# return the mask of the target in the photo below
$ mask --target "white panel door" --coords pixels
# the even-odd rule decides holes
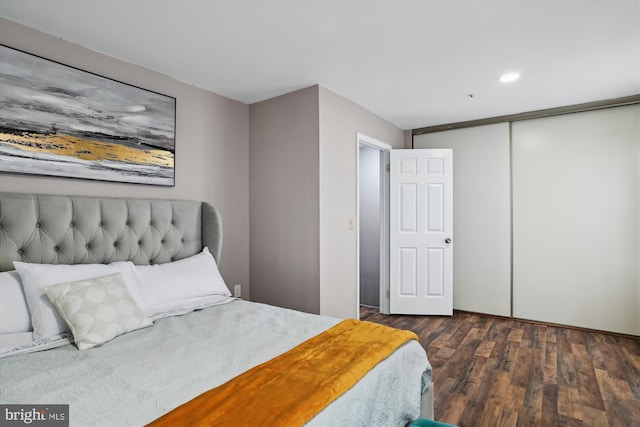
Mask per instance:
[[[418,314],[451,315],[453,311],[453,244],[452,149],[426,149],[424,150],[392,150],[390,160],[390,312],[398,314]]]

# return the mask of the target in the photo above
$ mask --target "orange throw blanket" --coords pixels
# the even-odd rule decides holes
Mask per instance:
[[[324,408],[356,384],[365,374],[406,342],[417,338],[414,333],[367,322],[350,319],[346,320],[273,359],[251,369],[220,386],[206,392],[159,418],[148,425],[153,427],[176,426],[276,426],[291,427],[305,424]]]

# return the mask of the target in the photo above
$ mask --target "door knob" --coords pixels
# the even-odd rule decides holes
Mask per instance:
[[[446,238],[445,241],[446,244],[450,244],[452,241],[452,239],[450,238]]]

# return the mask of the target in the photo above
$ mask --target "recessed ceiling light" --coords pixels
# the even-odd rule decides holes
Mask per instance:
[[[519,73],[514,72],[512,73],[506,73],[500,76],[499,81],[505,83],[513,82],[519,79],[520,75]]]

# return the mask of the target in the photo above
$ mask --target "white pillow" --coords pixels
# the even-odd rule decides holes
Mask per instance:
[[[54,285],[45,288],[45,292],[51,301],[58,309],[62,317],[69,326],[74,337],[74,342],[80,350],[91,348],[102,344],[120,335],[149,326],[153,323],[144,314],[130,294],[121,273],[116,273],[110,275],[73,282]]]
[[[19,275],[17,271],[7,271],[5,272],[0,272],[0,334],[8,334],[28,332],[32,331],[31,319]]]
[[[44,288],[50,285],[65,283],[113,274],[118,272],[122,273],[125,281],[133,296],[141,306],[146,305],[144,297],[140,291],[133,263],[129,262],[116,262],[108,265],[102,264],[85,264],[65,265],[39,264],[19,262],[15,261],[14,265],[21,278],[28,308],[30,312],[33,329],[33,341],[49,338],[70,330],[56,309],[44,294]]]
[[[169,263],[150,265],[136,265],[136,271],[142,291],[153,312],[153,306],[158,306],[169,303],[179,303],[179,301],[209,295],[215,295],[230,296],[231,294],[224,281],[219,271],[215,260],[206,246],[201,253],[190,257]]]

